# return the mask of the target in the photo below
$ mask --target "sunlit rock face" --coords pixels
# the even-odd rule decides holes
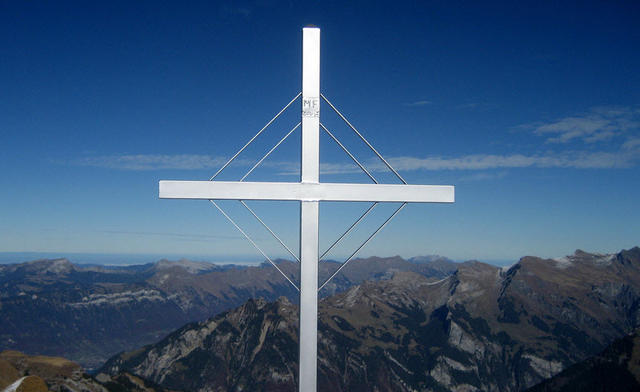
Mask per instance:
[[[560,261],[526,256],[508,270],[477,262],[462,263],[454,275],[443,279],[430,279],[413,272],[394,272],[383,281],[367,282],[321,301],[319,309],[319,391],[521,391],[557,374],[570,365],[597,353],[613,341],[638,327],[640,296],[640,247],[612,255],[590,254],[580,251]],[[126,370],[171,388],[204,391],[294,391],[297,377],[297,307],[284,298],[274,302],[253,300],[238,308],[204,322],[187,325],[156,344],[131,353],[112,358],[101,371],[113,374]]]

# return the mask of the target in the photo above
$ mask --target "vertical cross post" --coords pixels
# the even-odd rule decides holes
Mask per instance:
[[[318,219],[319,201],[301,201],[300,244],[300,259],[301,263],[300,284],[299,365],[299,392],[315,392],[317,388],[317,338],[318,280],[318,260],[319,252],[318,241],[319,235],[318,230],[319,224]],[[320,28],[303,28],[302,109],[301,183],[319,183],[319,122],[320,88],[319,82],[320,72]]]
[[[208,181],[159,181],[159,194],[161,198],[184,199],[205,199],[213,203],[267,259],[271,261],[233,220],[216,204],[214,200],[299,200],[301,213],[300,230],[300,262],[299,392],[317,392],[318,281],[319,241],[319,201],[347,201],[404,202],[355,252],[359,250],[409,202],[418,203],[454,203],[454,186],[410,185],[388,184],[364,184],[320,183],[319,179],[320,75],[320,29],[308,27],[303,29],[302,111],[301,178],[300,183],[258,182],[236,182],[211,181],[267,127],[261,130]],[[327,102],[393,172],[397,173],[332,104]],[[267,126],[298,97],[297,95]],[[296,285],[272,262],[291,284]],[[335,272],[340,271],[350,259]],[[368,173],[356,160],[359,166]]]

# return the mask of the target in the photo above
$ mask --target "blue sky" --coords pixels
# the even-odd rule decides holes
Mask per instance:
[[[410,205],[360,253],[364,256],[440,254],[459,260],[516,260],[523,255],[561,256],[579,249],[608,253],[639,245],[640,139],[640,5],[636,2],[407,2],[290,2],[268,1],[230,2],[110,2],[106,3],[2,1],[0,7],[0,252],[41,252],[53,255],[88,253],[148,254],[216,259],[261,259],[260,255],[205,201],[158,200],[156,183],[161,179],[206,180],[300,90],[301,73],[301,28],[310,23],[322,28],[321,90],[411,183],[456,185],[455,205]],[[294,133],[249,179],[294,181],[299,157],[299,133]],[[298,105],[284,114],[222,177],[237,179],[297,122]],[[257,202],[250,204],[293,249],[297,248],[298,204]],[[328,246],[368,205],[331,203],[321,206],[321,244]],[[322,181],[368,181],[326,136],[321,144]],[[324,104],[321,119],[383,182],[394,179]],[[273,257],[285,253],[237,203],[225,202],[224,206]],[[346,257],[395,207],[383,206],[330,257]]]

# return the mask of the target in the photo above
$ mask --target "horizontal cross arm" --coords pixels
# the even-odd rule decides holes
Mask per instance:
[[[212,181],[159,181],[159,197],[168,199],[255,200],[312,201],[395,202],[426,203],[454,203],[454,186],[440,185],[364,184],[330,183],[298,183],[276,182],[234,182]]]

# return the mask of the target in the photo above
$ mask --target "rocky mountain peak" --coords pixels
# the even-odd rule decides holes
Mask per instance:
[[[628,250],[623,250],[616,255],[616,260],[619,264],[640,267],[640,247],[635,247]]]
[[[589,253],[579,249],[571,255],[549,259],[532,256],[526,256],[520,259],[516,266],[524,268],[524,270],[535,273],[541,273],[541,271],[547,271],[570,269],[575,268],[579,266],[583,266],[587,268],[596,267],[600,268],[608,266],[614,261],[619,258],[619,254],[611,254]]]
[[[589,253],[579,249],[575,251],[573,256],[569,256],[570,260],[575,263],[587,263],[595,265],[609,265],[615,259],[616,255],[612,254]]]
[[[473,260],[471,261],[467,261],[459,264],[456,276],[462,281],[468,281],[472,280],[483,281],[485,280],[494,281],[498,278],[501,270],[500,268],[483,262]]]

